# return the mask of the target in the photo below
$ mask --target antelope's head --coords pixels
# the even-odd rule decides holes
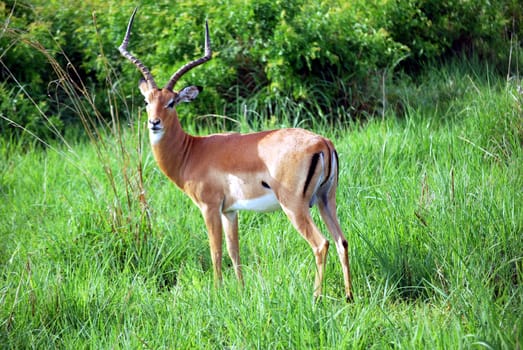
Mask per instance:
[[[137,58],[127,51],[127,47],[130,38],[130,34],[137,8],[136,7],[132,14],[128,24],[126,33],[122,43],[119,48],[120,53],[134,64],[141,72],[143,76],[139,83],[139,88],[145,99],[147,105],[146,109],[148,117],[148,126],[153,144],[160,140],[167,129],[177,122],[177,113],[175,107],[179,102],[189,102],[197,97],[202,88],[194,86],[190,86],[178,91],[173,90],[176,83],[183,75],[191,69],[206,62],[211,59],[212,55],[210,46],[209,31],[207,21],[205,24],[205,55],[202,57],[186,64],[175,72],[164,87],[159,89],[149,69]]]

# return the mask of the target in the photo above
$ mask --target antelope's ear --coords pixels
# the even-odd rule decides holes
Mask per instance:
[[[203,88],[199,86],[189,86],[180,91],[177,96],[175,101],[175,105],[181,102],[189,102],[195,99]]]
[[[146,80],[142,78],[143,79],[140,79],[138,86],[140,91],[143,96],[147,98],[148,97],[149,89],[150,91],[149,85]]]

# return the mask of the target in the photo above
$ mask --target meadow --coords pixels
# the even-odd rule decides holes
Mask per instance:
[[[314,118],[296,118],[295,109],[281,110],[272,118],[259,118],[254,105],[238,105],[237,122],[228,123],[228,130],[245,131],[287,126],[305,126],[334,140],[340,156],[340,182],[338,192],[338,211],[349,245],[355,297],[353,304],[344,302],[341,271],[334,249],[329,252],[322,300],[314,302],[312,296],[314,265],[312,252],[281,212],[268,214],[240,213],[240,248],[246,287],[241,288],[226,256],[223,287],[215,289],[205,227],[198,209],[158,171],[148,146],[142,106],[130,106],[130,119],[103,127],[70,130],[45,147],[28,133],[19,139],[1,139],[0,148],[0,343],[4,349],[46,348],[245,349],[363,349],[401,348],[412,349],[519,349],[523,340],[523,172],[523,99],[520,82],[495,75],[485,69],[468,69],[469,61],[429,69],[418,81],[403,79],[388,88],[402,104],[401,113],[391,109],[381,115],[343,124]],[[185,130],[203,134],[224,130],[205,121],[213,116],[183,118]]]

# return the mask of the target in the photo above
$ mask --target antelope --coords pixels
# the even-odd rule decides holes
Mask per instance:
[[[323,278],[329,242],[320,232],[311,217],[310,208],[317,204],[321,216],[335,243],[343,273],[346,301],[353,300],[348,252],[348,244],[342,232],[336,210],[336,190],[338,183],[339,161],[334,145],[329,139],[300,128],[287,128],[244,134],[236,133],[214,134],[206,136],[191,136],[182,129],[175,107],[179,103],[193,101],[201,91],[200,87],[190,86],[178,91],[173,90],[177,81],[189,70],[210,60],[212,56],[207,20],[205,24],[205,56],[185,64],[174,73],[163,89],[158,87],[149,69],[127,50],[134,18],[137,11],[137,7],[130,17],[125,36],[119,50],[122,55],[133,63],[144,76],[139,82],[139,90],[145,99],[150,141],[154,157],[161,171],[195,203],[201,211],[208,233],[215,285],[220,286],[222,279],[222,235],[225,231],[226,245],[237,278],[243,286],[243,279],[239,253],[238,224],[238,211],[243,210],[266,212],[281,208],[295,228],[309,244],[314,253],[316,268],[313,296],[317,298],[321,296]]]

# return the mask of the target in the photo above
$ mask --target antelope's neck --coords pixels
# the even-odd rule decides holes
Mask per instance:
[[[177,184],[178,187],[182,188],[185,181],[183,177],[184,168],[189,155],[193,141],[193,136],[186,134],[179,124],[165,131],[159,140],[157,135],[150,134],[151,145],[156,162],[164,174]]]

